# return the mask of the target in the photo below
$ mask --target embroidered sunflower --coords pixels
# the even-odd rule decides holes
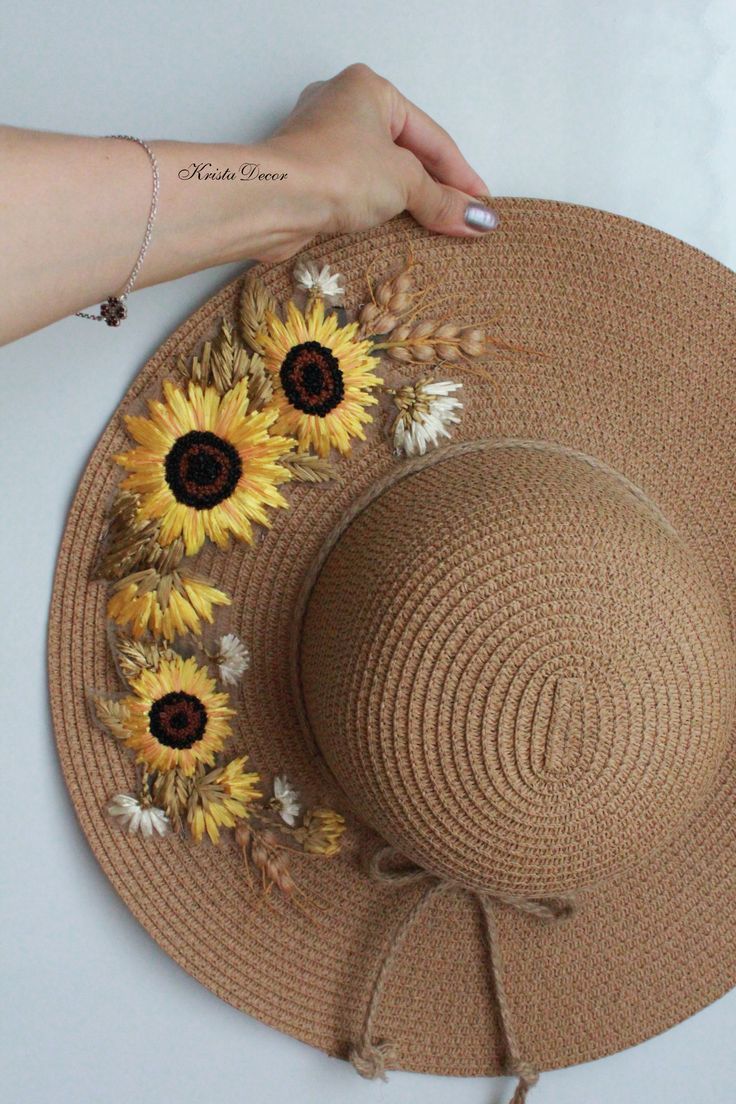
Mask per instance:
[[[384,382],[373,373],[374,360],[369,354],[370,342],[356,340],[357,322],[340,327],[334,314],[325,317],[323,300],[317,298],[303,314],[291,301],[287,306],[287,318],[284,323],[268,310],[265,316],[266,331],[260,336],[266,366],[275,376],[274,405],[279,415],[273,431],[296,437],[300,451],[314,450],[320,457],[326,457],[333,446],[343,455],[349,454],[351,437],[365,439],[362,426],[372,420],[366,408],[378,401],[371,391]]]
[[[330,857],[338,853],[345,828],[344,818],[339,814],[329,809],[320,807],[309,810],[305,814],[302,828],[296,830],[295,837],[302,845],[305,852],[324,855]]]
[[[182,536],[187,555],[197,554],[207,537],[223,548],[227,547],[230,533],[237,539],[252,543],[252,523],[269,526],[266,507],[285,507],[289,504],[276,487],[290,478],[290,472],[277,462],[293,448],[293,442],[270,432],[277,417],[276,409],[248,413],[248,384],[245,378],[221,397],[215,389],[190,383],[186,393],[167,380],[163,382],[164,402],[149,400],[150,417],[126,416],[127,429],[139,447],[114,457],[130,473],[122,481],[122,487],[140,494],[139,518],[160,520],[159,542],[165,546]]]
[[[199,762],[210,766],[232,732],[228,719],[236,713],[229,705],[229,695],[215,691],[215,683],[204,668],[198,666],[195,659],[175,655],[170,659],[162,659],[156,671],[144,670],[130,683],[135,694],[122,701],[128,713],[124,724],[129,736],[123,742],[136,753],[136,758],[150,770],[165,771],[178,768],[186,775],[192,775]]]
[[[256,773],[243,770],[248,757],[243,756],[205,774],[198,773],[188,805],[187,822],[194,840],[199,843],[205,831],[213,843],[218,844],[220,836],[219,827],[235,827],[238,819],[246,819],[249,814],[248,804],[263,796],[257,787],[261,777]]]
[[[155,637],[170,641],[189,632],[199,636],[202,629],[201,619],[213,623],[213,606],[229,605],[231,600],[226,594],[198,577],[177,572],[161,577],[152,568],[125,577],[114,584],[107,608],[108,616],[120,627],[130,626],[130,633],[134,640],[140,640],[148,630]]]

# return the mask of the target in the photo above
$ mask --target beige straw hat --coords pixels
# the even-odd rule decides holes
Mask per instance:
[[[83,831],[115,889],[167,953],[225,1001],[378,1077],[389,1067],[458,1075],[514,1073],[521,1102],[541,1070],[586,1061],[636,1044],[694,1013],[736,984],[736,518],[733,368],[736,358],[736,276],[696,249],[638,223],[591,209],[539,200],[501,199],[499,230],[475,241],[434,236],[403,217],[371,232],[317,240],[309,258],[256,268],[215,295],[176,331],[142,369],[92,453],[71,508],[59,555],[49,627],[49,689],[62,767]]]

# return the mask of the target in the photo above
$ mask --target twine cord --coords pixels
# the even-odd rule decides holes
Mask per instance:
[[[386,1080],[386,1067],[396,1060],[395,1049],[388,1040],[373,1041],[375,1021],[383,994],[400,951],[416,921],[436,897],[448,891],[459,891],[473,898],[478,904],[483,922],[494,994],[505,1050],[505,1072],[519,1080],[509,1104],[525,1104],[529,1090],[538,1082],[539,1072],[522,1057],[503,981],[503,962],[493,906],[503,905],[545,921],[565,919],[574,913],[575,903],[572,897],[546,898],[528,898],[507,894],[476,891],[417,867],[396,870],[386,866],[386,861],[397,855],[393,847],[387,846],[374,853],[369,866],[369,873],[376,880],[397,887],[424,884],[424,890],[403,917],[393,934],[373,982],[360,1037],[349,1053],[349,1059],[358,1073],[365,1078]]]
[[[394,933],[387,951],[382,960],[373,984],[360,1039],[350,1052],[350,1060],[359,1074],[365,1078],[386,1080],[386,1065],[391,1063],[396,1057],[392,1044],[386,1040],[373,1043],[373,1028],[383,992],[401,948],[415,922],[435,897],[449,888],[450,883],[435,880],[429,881],[424,891],[417,899],[411,909],[407,911]],[[408,884],[405,879],[399,878],[395,884]],[[384,875],[380,880],[391,881],[391,875]],[[420,875],[412,877],[414,881],[422,880]]]

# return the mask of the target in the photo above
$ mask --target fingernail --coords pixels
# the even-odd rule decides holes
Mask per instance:
[[[464,221],[467,226],[473,229],[483,231],[489,231],[494,229],[499,225],[499,220],[498,216],[494,210],[480,203],[469,203],[465,210],[464,217]]]

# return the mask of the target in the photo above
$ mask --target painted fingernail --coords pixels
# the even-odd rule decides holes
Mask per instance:
[[[483,231],[489,231],[494,229],[499,225],[499,220],[498,216],[494,210],[479,203],[469,203],[465,209],[464,218],[465,224],[472,229]]]

